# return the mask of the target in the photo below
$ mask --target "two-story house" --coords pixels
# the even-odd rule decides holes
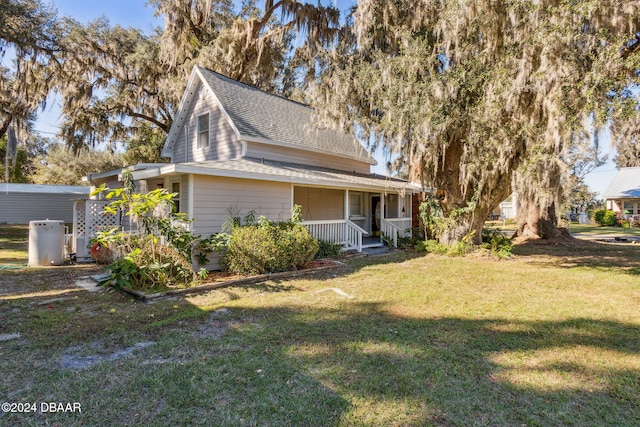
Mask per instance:
[[[221,231],[230,210],[244,217],[251,210],[270,219],[281,220],[290,218],[293,205],[302,206],[303,222],[316,237],[344,244],[346,248],[362,251],[364,236],[388,235],[393,242],[400,233],[411,227],[411,194],[418,189],[405,181],[371,174],[370,169],[377,162],[354,137],[323,125],[309,107],[243,84],[198,66],[193,69],[162,153],[171,159],[170,164],[140,164],[131,167],[138,191],[147,191],[162,187],[179,194],[175,201],[179,210],[194,219],[192,226],[195,232],[204,236]],[[105,182],[111,187],[119,186],[118,177],[121,171],[113,171],[88,176],[92,186],[98,186]]]

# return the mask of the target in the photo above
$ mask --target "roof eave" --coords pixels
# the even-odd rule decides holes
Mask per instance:
[[[276,146],[301,150],[315,153],[319,153],[363,162],[373,166],[377,165],[379,163],[367,152],[367,157],[359,157],[348,155],[349,154],[338,153],[328,150],[313,148],[277,141],[274,140],[246,135],[240,135],[240,140],[242,141],[258,143]]]
[[[181,164],[172,164],[170,168],[168,167],[157,169],[154,176],[152,169],[143,173],[133,174],[136,179],[146,179],[154,177],[173,173],[178,174],[188,174],[257,180],[262,181],[283,182],[293,184],[345,189],[353,189],[365,191],[377,191],[381,192],[392,191],[402,192],[407,191],[412,193],[421,191],[416,186],[409,182],[391,181],[385,181],[379,184],[348,183],[338,180],[333,180],[319,181],[313,178],[306,178],[282,176],[252,172],[211,168],[204,165],[200,166]]]

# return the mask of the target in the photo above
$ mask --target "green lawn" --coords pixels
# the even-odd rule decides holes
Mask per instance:
[[[592,235],[631,236],[640,236],[640,228],[638,227],[631,228],[613,227],[607,227],[594,224],[580,224],[576,222],[568,223],[568,228],[571,233],[574,234],[578,233],[585,236]],[[515,232],[517,228],[516,224],[513,222],[503,225],[502,221],[487,221],[485,224],[485,228],[493,229],[497,229],[505,231],[511,231]]]
[[[28,260],[28,226],[20,225],[0,225],[0,269],[4,265],[26,265]]]
[[[638,227],[629,228],[617,227],[610,227],[600,226],[596,224],[584,224],[572,223],[568,226],[571,233],[589,234],[596,235],[617,235],[640,236],[640,228]]]
[[[500,261],[475,255],[459,258],[402,254],[379,258],[350,259],[342,268],[308,278],[221,289],[204,294],[144,304],[117,292],[89,293],[72,285],[75,277],[97,272],[95,265],[0,272],[0,334],[20,333],[21,337],[0,343],[0,397],[9,402],[79,402],[83,413],[0,413],[0,425],[104,425],[273,425],[310,426],[359,425],[512,426],[583,425],[640,426],[640,246],[586,243],[576,247],[537,245],[518,246],[514,258]]]

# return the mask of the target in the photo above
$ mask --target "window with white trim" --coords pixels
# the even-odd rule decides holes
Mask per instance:
[[[349,216],[363,216],[363,194],[361,193],[349,192]]]
[[[201,115],[197,116],[197,143],[196,145],[198,149],[208,147],[209,145],[209,112]]]
[[[172,198],[172,202],[174,203],[174,212],[180,212],[180,182],[172,182],[171,185],[171,192],[175,194],[176,195]]]

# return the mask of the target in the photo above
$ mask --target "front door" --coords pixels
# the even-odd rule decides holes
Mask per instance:
[[[380,196],[375,195],[371,197],[371,209],[370,213],[371,217],[371,227],[372,235],[376,236],[380,235],[380,221],[381,217],[380,206]]]

